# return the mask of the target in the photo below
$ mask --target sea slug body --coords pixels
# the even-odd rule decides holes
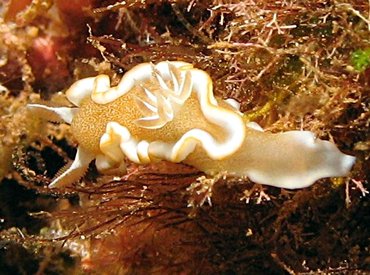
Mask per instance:
[[[136,66],[124,75],[117,86],[111,88],[109,76],[103,75],[82,79],[73,84],[66,92],[67,99],[76,106],[72,108],[60,107],[50,107],[38,104],[28,104],[29,109],[48,111],[70,125],[73,136],[79,144],[75,160],[69,168],[54,179],[48,187],[60,187],[67,186],[80,179],[87,169],[90,162],[95,159],[96,168],[102,172],[122,170],[125,157],[136,163],[148,163],[160,160],[187,163],[209,174],[223,172],[237,176],[246,176],[258,183],[291,189],[307,187],[320,178],[347,175],[356,158],[341,153],[333,143],[315,138],[312,132],[304,131],[291,131],[275,134],[263,131],[256,123],[245,124],[237,102],[231,99],[223,100],[214,96],[211,77],[204,71],[194,68],[191,64],[180,61],[164,61],[156,64],[144,63]]]

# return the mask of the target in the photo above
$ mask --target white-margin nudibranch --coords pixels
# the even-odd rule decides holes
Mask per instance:
[[[204,71],[194,68],[191,64],[180,61],[164,61],[157,64],[145,63],[136,66],[124,75],[117,86],[111,88],[109,76],[100,75],[83,79],[76,82],[66,91],[66,98],[77,107],[72,108],[60,107],[50,107],[38,104],[28,104],[29,109],[47,111],[57,116],[63,121],[71,125],[71,132],[79,145],[75,159],[69,168],[59,174],[48,187],[60,187],[67,186],[80,179],[86,171],[90,162],[95,159],[96,168],[101,172],[113,172],[125,169],[124,162],[125,157],[136,163],[148,163],[160,160],[187,163],[209,174],[224,172],[237,176],[246,176],[256,183],[291,189],[307,187],[320,178],[347,175],[356,158],[341,153],[333,143],[315,138],[314,134],[308,131],[290,131],[276,134],[265,132],[255,123],[244,124],[237,102],[231,99],[223,100],[214,96],[211,77]]]

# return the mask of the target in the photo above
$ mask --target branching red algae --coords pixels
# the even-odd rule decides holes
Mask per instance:
[[[25,237],[11,231],[13,216],[0,211],[1,218],[6,221],[0,234],[9,246],[15,241],[34,240],[28,248],[63,245],[82,258],[74,267],[95,272],[150,273],[237,273],[260,274],[271,272],[279,274],[305,272],[331,271],[352,273],[369,271],[369,201],[356,186],[360,183],[369,189],[370,68],[366,64],[366,51],[369,47],[369,3],[365,1],[299,1],[277,2],[265,1],[111,1],[76,1],[66,8],[57,0],[47,10],[47,17],[36,0],[8,12],[7,22],[1,21],[0,64],[0,83],[10,92],[1,96],[1,120],[2,140],[0,150],[2,171],[9,171],[12,152],[15,169],[10,176],[14,185],[21,184],[34,191],[33,197],[47,196],[49,202],[60,198],[59,210],[36,201],[48,213],[45,218],[51,223],[39,234],[32,232],[25,221],[16,224]],[[45,129],[51,136],[47,140],[35,134],[39,122],[27,120],[19,109],[8,106],[21,106],[38,92],[46,99],[75,79],[104,72],[117,81],[122,73],[139,63],[176,59],[189,62],[211,74],[218,95],[239,100],[246,121],[255,121],[271,131],[302,129],[313,131],[318,137],[333,140],[340,149],[357,157],[357,162],[350,176],[341,180],[331,179],[322,180],[310,188],[292,192],[271,188],[264,189],[271,200],[257,204],[259,194],[244,192],[253,188],[249,181],[222,177],[213,183],[211,179],[195,180],[203,175],[188,166],[163,163],[145,167],[132,166],[129,175],[121,178],[103,177],[92,166],[82,182],[62,193],[44,188],[58,168],[68,162],[75,152],[67,131],[52,125]],[[42,63],[42,69],[25,54],[35,52],[42,53],[45,48],[35,47],[40,39],[51,39],[51,54]],[[61,257],[51,256],[50,261],[41,263],[37,256],[61,254],[52,249],[47,252],[37,249],[33,270],[49,270]],[[12,209],[25,191],[21,191],[4,209]],[[30,14],[24,22],[16,21],[17,15],[23,12]],[[50,15],[54,8],[61,15],[57,22]],[[1,261],[8,268],[15,266],[8,258]],[[63,39],[55,38],[55,30],[62,30]],[[0,190],[5,198],[8,193],[6,188]],[[59,262],[58,268],[67,267],[66,263]],[[361,53],[360,58],[353,58],[354,53]],[[62,242],[45,242],[49,238]],[[8,1],[12,6],[18,1]]]

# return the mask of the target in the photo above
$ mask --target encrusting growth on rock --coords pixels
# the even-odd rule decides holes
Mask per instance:
[[[279,133],[264,132],[256,123],[245,123],[236,101],[231,99],[223,100],[214,96],[211,77],[204,71],[194,68],[192,64],[180,61],[164,61],[156,64],[144,63],[136,66],[125,74],[117,86],[111,88],[109,77],[104,75],[82,79],[73,84],[66,92],[67,99],[77,107],[72,108],[60,107],[52,107],[36,104],[27,105],[32,110],[47,111],[58,115],[62,120],[71,125],[72,134],[79,144],[76,158],[70,167],[54,179],[48,187],[60,187],[67,186],[80,179],[84,174],[90,162],[94,159],[98,170],[102,172],[108,172],[113,169],[124,171],[123,161],[125,157],[136,163],[148,163],[160,160],[175,162],[183,162],[209,174],[224,172],[236,176],[246,176],[258,183],[291,189],[307,187],[320,178],[346,175],[353,165],[355,158],[341,153],[333,143],[315,138],[314,133],[307,131],[291,131]]]

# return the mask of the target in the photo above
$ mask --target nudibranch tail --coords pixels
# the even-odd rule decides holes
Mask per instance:
[[[346,176],[355,162],[355,158],[351,156],[341,153],[333,143],[315,138],[312,132],[306,131],[289,131],[284,133],[270,134],[271,140],[258,147],[261,165],[258,167],[253,167],[245,173],[252,181],[277,187],[293,189],[308,187],[320,178]],[[262,155],[266,152],[266,156]]]
[[[228,159],[217,161],[203,157],[198,153],[191,155],[185,162],[194,166],[207,173],[216,173],[220,171],[227,171],[229,174],[241,177],[245,176],[258,183],[282,188],[293,189],[308,187],[320,178],[346,176],[355,162],[355,157],[341,153],[333,143],[315,138],[312,132],[306,131],[291,131],[274,134],[262,131],[254,125],[252,129],[248,127],[246,137],[243,144],[238,152]]]

